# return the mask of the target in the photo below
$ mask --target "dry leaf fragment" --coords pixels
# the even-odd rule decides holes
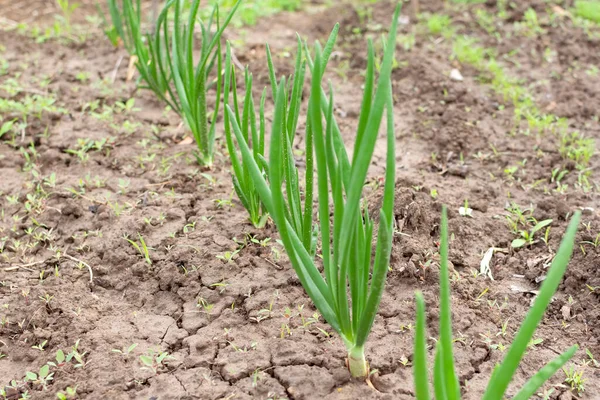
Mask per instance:
[[[137,56],[133,55],[132,55],[129,60],[129,63],[127,72],[127,76],[126,80],[128,81],[132,80],[134,76],[136,71],[136,67],[135,65],[138,59],[137,60]]]

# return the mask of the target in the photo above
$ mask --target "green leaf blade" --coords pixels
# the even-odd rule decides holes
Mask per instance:
[[[498,400],[502,398],[526,350],[527,346],[544,315],[545,311],[558,287],[561,281],[572,254],[573,248],[581,214],[578,210],[572,218],[548,273],[546,278],[543,283],[539,293],[532,307],[529,311],[504,359],[503,363],[499,366],[495,374],[495,378],[490,381],[482,400]]]

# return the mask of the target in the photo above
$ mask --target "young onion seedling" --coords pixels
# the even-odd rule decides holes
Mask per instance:
[[[282,177],[285,188],[284,209],[286,217],[301,240],[305,248],[313,258],[316,253],[318,237],[318,224],[313,219],[314,162],[313,139],[313,133],[311,129],[306,129],[305,146],[305,161],[306,165],[304,177],[304,206],[302,200],[300,182],[300,174],[297,167],[292,148],[297,129],[306,71],[306,63],[304,59],[302,42],[298,36],[296,59],[293,78],[288,81],[289,86],[283,85],[283,111],[282,116],[284,121],[279,132],[282,145]],[[275,71],[269,46],[267,44],[267,60],[273,98],[276,104],[279,96]],[[333,48],[340,26],[336,24],[327,42],[325,52],[327,59]],[[306,59],[311,58],[307,50]]]
[[[246,90],[243,102],[243,110],[240,116],[237,92],[235,67],[232,63],[231,45],[227,43],[227,52],[225,65],[224,94],[224,106],[230,105],[230,97],[233,92],[231,107],[236,111],[234,116],[237,124],[240,128],[247,146],[252,149],[254,161],[260,166],[261,172],[265,173],[267,166],[264,158],[265,142],[265,115],[264,110],[265,106],[266,90],[261,96],[259,112],[259,120],[257,124],[255,103],[252,94],[252,75],[246,67],[245,74],[245,84]],[[263,228],[268,219],[268,214],[265,209],[256,190],[247,165],[241,161],[234,144],[229,114],[225,113],[224,122],[226,142],[232,165],[233,172],[232,177],[234,189],[239,199],[249,214],[251,223],[257,228]]]
[[[170,72],[165,66],[168,64],[168,49],[166,38],[161,37],[162,32],[155,32],[146,34],[142,33],[141,2],[136,0],[134,5],[133,0],[123,0],[120,8],[118,0],[108,0],[109,10],[113,26],[109,39],[114,43],[114,38],[110,36],[116,33],[132,58],[143,82],[143,87],[151,90],[174,111],[181,115],[181,108],[177,98],[172,90]],[[160,18],[166,18],[166,13],[162,12]],[[171,0],[165,8],[166,11],[173,0]]]
[[[154,34],[143,35],[141,29],[141,19],[140,0],[134,6],[131,0],[123,0],[122,13],[116,0],[109,0],[109,7],[113,24],[131,55],[135,57],[137,68],[146,87],[150,89],[163,101],[183,118],[190,129],[198,146],[197,159],[200,164],[209,166],[213,164],[216,121],[221,100],[221,80],[222,60],[220,39],[242,0],[237,1],[221,25],[218,5],[215,4],[207,25],[200,21],[202,43],[198,60],[194,60],[194,37],[200,0],[194,0],[189,11],[187,23],[182,15],[184,0],[169,0],[157,18]],[[212,84],[209,80],[210,74],[216,64],[217,70],[216,77],[216,99],[212,116],[210,116],[206,93]],[[216,31],[212,33],[213,21],[216,25]]]
[[[328,323],[338,332],[348,351],[348,364],[351,374],[356,377],[367,377],[369,371],[364,350],[381,298],[387,274],[393,234],[393,217],[395,174],[395,142],[391,85],[391,73],[395,50],[398,19],[401,7],[397,6],[387,41],[377,86],[375,83],[375,60],[373,45],[369,42],[368,60],[364,96],[352,163],[348,162],[347,152],[336,132],[333,110],[333,93],[331,87],[327,101],[321,86],[325,68],[333,47],[335,31],[323,50],[317,43],[312,71],[312,83],[309,100],[306,137],[312,137],[316,164],[320,230],[324,276],[320,273],[315,260],[307,250],[298,231],[294,227],[286,211],[286,203],[283,193],[285,175],[287,126],[285,78],[276,86],[276,103],[272,126],[268,173],[269,184],[245,140],[242,130],[236,122],[235,113],[230,106],[226,107],[244,162],[247,166],[263,204],[275,222],[290,260],[305,290]],[[385,110],[387,118],[387,153],[383,203],[380,214],[376,248],[373,256],[372,245],[374,222],[366,210],[361,209],[362,192]]]
[[[301,96],[304,85],[306,65],[303,52],[302,41],[298,37],[297,52],[293,77],[289,82],[290,87],[284,87],[284,118],[286,122],[280,131],[283,150],[283,179],[285,183],[285,214],[311,256],[315,256],[319,226],[313,220],[313,191],[314,167],[312,142],[312,133],[308,132],[305,145],[306,170],[304,176],[304,194],[300,186],[300,176],[292,148],[297,129],[300,114]],[[263,90],[259,115],[260,127],[256,126],[253,103],[249,89],[252,82],[246,76],[246,94],[242,116],[240,117],[237,97],[235,89],[235,77],[231,63],[230,47],[228,43],[228,55],[226,61],[226,71],[224,95],[225,104],[229,106],[229,92],[233,89],[233,108],[236,118],[236,122],[241,129],[248,147],[252,148],[255,160],[267,178],[268,164],[264,157],[264,134],[265,126],[264,105],[266,94]],[[235,152],[228,112],[225,115],[225,132],[229,151],[231,155],[234,174],[233,180],[238,196],[250,214],[252,223],[258,219],[258,211],[260,199],[248,171]],[[267,44],[267,56],[272,96],[276,102],[278,93],[274,67],[270,50]],[[337,24],[327,43],[332,47],[338,31]],[[230,86],[227,74],[230,70],[233,80]],[[250,121],[250,136],[247,126]],[[250,109],[250,119],[246,114]]]
[[[482,400],[504,400],[504,395],[526,351],[536,329],[561,281],[572,253],[581,212],[577,212],[572,219],[546,278],[532,307],[528,313],[502,363],[495,367]],[[450,288],[448,269],[448,226],[445,206],[442,211],[440,250],[440,338],[437,342],[433,370],[433,387],[436,400],[460,400],[460,387],[454,367],[452,340]],[[416,293],[417,308],[414,359],[414,386],[417,400],[430,400],[427,358],[427,343],[425,323],[425,306],[422,294]],[[533,396],[541,386],[575,354],[578,346],[573,346],[548,363],[533,376],[520,390],[517,394],[511,397],[514,400],[526,400]]]

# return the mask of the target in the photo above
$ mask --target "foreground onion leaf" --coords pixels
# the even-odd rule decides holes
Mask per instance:
[[[581,213],[577,211],[573,216],[546,278],[532,307],[529,311],[502,363],[494,369],[482,400],[502,400],[532,337],[563,277],[572,253]],[[453,364],[450,295],[450,283],[448,273],[448,228],[446,207],[442,208],[440,254],[441,259],[440,272],[440,339],[437,344],[433,371],[434,375],[433,385],[436,399],[460,399],[460,389]],[[430,400],[426,352],[425,309],[422,294],[416,293],[417,317],[415,336],[414,365],[414,380],[416,399],[421,400]],[[512,399],[527,400],[558,370],[575,354],[578,346],[573,346],[551,361],[534,375]]]

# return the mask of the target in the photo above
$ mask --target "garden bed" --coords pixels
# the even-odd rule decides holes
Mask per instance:
[[[500,362],[543,279],[573,211],[584,210],[575,252],[564,279],[514,380],[515,388],[573,343],[581,347],[566,368],[583,373],[585,392],[572,388],[561,370],[544,386],[552,399],[600,399],[600,352],[599,159],[592,139],[600,138],[599,27],[569,17],[567,6],[539,1],[505,10],[495,5],[446,5],[442,2],[421,1],[418,19],[410,3],[404,7],[393,85],[397,160],[396,227],[388,281],[368,344],[373,386],[352,379],[345,365],[346,351],[334,332],[316,312],[288,261],[273,225],[256,230],[233,191],[224,141],[219,139],[215,164],[211,170],[200,168],[192,154],[195,146],[177,116],[127,78],[128,57],[123,49],[115,49],[98,29],[76,43],[55,38],[39,43],[18,30],[0,31],[1,57],[10,64],[0,78],[1,96],[27,105],[27,126],[15,137],[3,136],[0,145],[0,241],[3,245],[0,261],[0,385],[9,386],[6,397],[15,400],[26,390],[32,399],[48,399],[71,386],[81,399],[414,399],[411,368],[416,289],[425,292],[429,336],[438,337],[439,217],[442,203],[449,205],[450,253],[456,364],[465,399],[480,399],[495,363]],[[384,1],[368,6],[308,4],[301,10],[261,19],[256,26],[230,29],[227,33],[239,62],[250,65],[257,93],[269,84],[264,42],[269,41],[278,74],[291,73],[297,33],[323,43],[336,21],[342,24],[329,75],[338,98],[337,120],[349,147],[357,123],[366,56],[364,35],[379,38],[394,6]],[[543,230],[534,245],[513,249],[510,244],[517,236],[509,227],[521,215],[552,220],[545,244]],[[384,135],[376,150],[368,184],[371,207],[378,206],[385,158]],[[23,383],[27,372],[37,373],[49,360],[58,364],[48,385]],[[514,110],[558,117],[540,127],[523,118],[516,120]],[[485,251],[499,247],[491,260],[491,277],[478,274]],[[123,236],[139,243],[141,236],[149,248],[149,263]],[[569,140],[557,133],[564,124],[581,135]],[[88,6],[75,15],[82,22],[96,11]],[[509,95],[519,87],[519,99],[529,96],[532,103],[515,102]],[[56,362],[57,350],[75,356],[69,362]],[[471,218],[458,212],[467,203]],[[533,23],[529,7],[537,13],[538,26]],[[500,69],[489,67],[492,53]],[[450,16],[438,24],[432,15]],[[464,43],[463,34],[478,41]]]

